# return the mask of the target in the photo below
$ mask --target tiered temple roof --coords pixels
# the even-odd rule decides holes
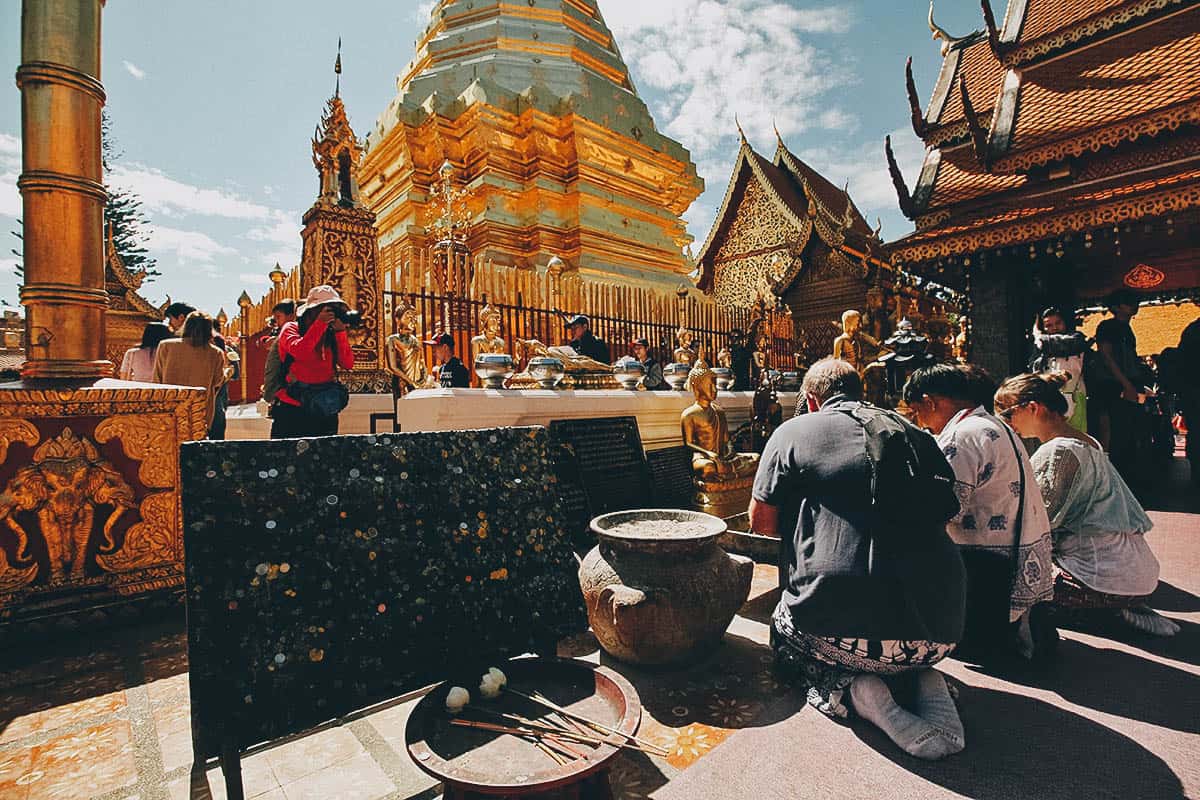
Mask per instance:
[[[765,249],[746,242],[755,238],[755,244],[787,248],[791,256],[777,258],[774,263],[781,264],[780,271],[740,279],[739,284],[745,289],[760,285],[763,278],[774,293],[782,295],[797,278],[807,262],[801,256],[814,234],[829,252],[844,258],[881,264],[884,254],[878,231],[870,227],[846,190],[838,188],[787,148],[782,139],[778,140],[774,157],[769,160],[757,153],[743,135],[723,201],[705,242],[696,258],[699,271],[698,288],[709,293],[714,291],[720,265],[730,261],[742,261],[749,255],[763,255],[749,251]],[[739,243],[733,229],[740,217],[744,220],[755,213],[745,200],[749,194],[765,197],[776,213],[776,222],[767,237],[772,241],[758,241],[762,236],[752,236]],[[741,305],[753,300],[749,294],[742,292]],[[750,269],[749,263],[737,265],[739,269]]]
[[[917,231],[889,248],[900,263],[915,264],[1000,246],[1020,244],[1200,206],[1200,160],[1196,127],[1200,122],[1200,5],[1194,0],[1010,0],[1002,27],[997,26],[985,1],[985,30],[957,39],[935,28],[943,42],[943,66],[931,100],[923,113],[915,102],[915,87],[909,86],[915,129],[929,147],[922,171],[910,196],[893,160],[891,164],[905,213],[916,221]]]

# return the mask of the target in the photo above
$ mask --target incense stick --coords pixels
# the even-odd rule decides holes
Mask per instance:
[[[595,721],[559,706],[538,693],[531,695],[506,687],[505,690],[525,699],[535,702],[561,714],[587,724],[598,730],[611,734],[617,735],[645,746],[637,749],[642,750],[648,748],[656,754],[664,756],[670,755],[670,751],[660,746],[601,723]]]
[[[642,752],[649,752],[637,745],[626,742],[617,743],[607,742],[602,739],[589,738],[565,732],[545,731],[518,728],[490,723],[455,718],[450,720],[451,725],[461,726],[524,737],[531,736],[550,739],[564,738],[596,744],[607,744],[614,747]]]

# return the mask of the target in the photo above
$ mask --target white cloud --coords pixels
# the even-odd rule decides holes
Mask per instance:
[[[274,212],[271,208],[219,189],[202,188],[176,180],[159,170],[139,164],[125,165],[114,165],[109,179],[113,185],[133,191],[141,197],[148,212],[157,213],[167,217],[177,217],[188,214],[252,220],[271,220]]]
[[[149,242],[149,248],[161,263],[166,253],[172,253],[179,265],[195,264],[200,265],[213,265],[218,257],[235,257],[239,254],[236,249],[221,244],[206,234],[198,231],[183,230],[154,224]]]
[[[241,283],[254,287],[259,287],[263,289],[269,289],[271,285],[271,281],[265,274],[251,273],[242,273],[238,276]]]
[[[299,244],[301,227],[298,221],[301,215],[278,211],[272,211],[272,224],[251,228],[246,234],[246,238],[255,241],[261,241],[279,244]]]
[[[882,138],[878,141],[868,142],[857,148],[820,147],[803,149],[797,155],[839,187],[848,179],[852,198],[865,216],[897,211],[898,205],[897,196],[888,171]],[[901,128],[891,132],[893,148],[910,192],[915,187],[924,155],[924,146],[909,129]]]
[[[125,60],[121,62],[125,69],[131,76],[140,81],[145,79],[147,75],[145,71],[129,61]]]
[[[0,133],[0,156],[6,156],[8,155],[19,156],[21,147],[19,137],[10,134]]]
[[[16,172],[6,170],[0,173],[0,216],[19,218],[22,214],[22,200],[17,187],[17,180],[18,176]]]
[[[417,5],[413,13],[416,20],[424,25],[429,22],[431,17],[432,11],[436,4],[437,0],[421,0]]]

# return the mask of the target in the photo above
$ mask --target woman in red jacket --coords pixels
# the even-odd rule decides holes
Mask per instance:
[[[336,378],[337,369],[352,369],[354,362],[345,323],[338,316],[348,308],[334,287],[323,285],[312,288],[298,312],[298,320],[283,324],[276,343],[285,374],[285,386],[273,399],[271,439],[334,435],[338,433],[338,414],[348,402],[348,391]]]

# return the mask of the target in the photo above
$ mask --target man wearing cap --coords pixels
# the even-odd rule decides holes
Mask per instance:
[[[441,388],[468,388],[470,384],[470,375],[464,364],[455,354],[455,342],[453,336],[449,333],[442,333],[424,343],[435,347],[435,356],[441,364],[438,370],[438,378]]]
[[[568,344],[576,353],[583,355],[605,364],[611,363],[609,349],[606,343],[596,337],[590,330],[590,320],[584,314],[578,314],[567,320],[566,325],[567,332],[571,339]]]
[[[634,357],[643,365],[644,375],[640,383],[641,387],[647,390],[664,390],[669,387],[664,378],[661,365],[649,354],[649,341],[645,338],[636,338],[631,343],[631,347]]]

